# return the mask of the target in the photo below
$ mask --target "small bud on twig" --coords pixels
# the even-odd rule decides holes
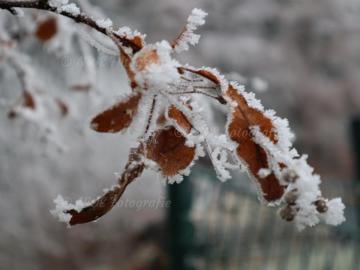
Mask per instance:
[[[315,202],[316,209],[319,213],[323,213],[327,212],[328,208],[324,199],[320,199],[316,201]]]
[[[279,212],[280,216],[283,220],[289,221],[289,222],[293,220],[295,216],[295,211],[292,206],[288,205],[284,206],[286,207],[281,208]]]
[[[295,205],[296,203],[296,199],[297,201],[298,196],[296,192],[296,190],[291,190],[293,191],[289,191],[285,196],[284,199],[286,203],[290,205]]]
[[[298,176],[294,170],[290,169],[286,169],[283,173],[283,180],[287,183],[294,183],[298,177]]]

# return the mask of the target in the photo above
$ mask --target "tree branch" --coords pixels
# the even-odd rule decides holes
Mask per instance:
[[[62,11],[58,12],[56,7],[53,7],[49,5],[47,0],[28,1],[20,0],[11,1],[7,0],[3,1],[0,0],[0,9],[4,9],[7,10],[12,11],[16,8],[29,8],[48,11],[67,17],[78,23],[84,24],[107,36],[112,39],[115,36],[121,44],[122,46],[126,47],[130,47],[135,52],[139,51],[141,48],[134,42],[128,38],[119,36],[115,32],[111,31],[111,34],[108,33],[108,29],[98,25],[95,20],[84,13],[83,12],[77,15],[71,13],[66,11]]]

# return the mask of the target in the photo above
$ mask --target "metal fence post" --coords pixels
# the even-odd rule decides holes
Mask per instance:
[[[353,145],[355,156],[355,161],[356,175],[354,183],[355,192],[356,208],[355,213],[356,211],[356,215],[358,226],[359,228],[360,226],[360,117],[355,117],[352,122],[352,133]]]
[[[187,270],[192,269],[189,263],[188,259],[191,254],[194,241],[194,227],[190,219],[190,213],[192,205],[192,188],[190,178],[185,177],[183,181],[179,184],[168,185],[167,191],[168,193],[168,197],[171,203],[171,207],[169,208],[167,226],[168,224],[169,240],[170,258],[171,270]]]

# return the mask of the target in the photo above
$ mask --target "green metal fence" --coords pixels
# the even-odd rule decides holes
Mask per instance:
[[[358,181],[327,181],[323,186],[325,195],[330,197],[342,196],[347,207],[346,214],[347,222],[340,226],[335,228],[325,225],[321,225],[298,232],[292,223],[286,223],[277,216],[275,209],[262,206],[259,202],[254,191],[250,190],[246,183],[248,179],[233,179],[225,183],[220,183],[216,178],[211,169],[197,165],[190,176],[181,185],[173,185],[169,187],[169,198],[173,202],[169,212],[170,247],[173,270],[197,269],[201,270],[222,269],[252,269],[300,270],[360,269],[360,248],[359,211]],[[356,120],[353,124],[353,134],[354,144],[360,159],[360,121]]]

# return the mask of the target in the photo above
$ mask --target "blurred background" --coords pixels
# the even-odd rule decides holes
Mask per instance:
[[[0,52],[0,269],[137,269],[360,269],[359,191],[360,179],[360,2],[355,0],[201,0],[189,1],[167,0],[110,0],[105,1],[77,1],[82,8],[95,16],[110,17],[118,27],[126,25],[147,34],[147,42],[174,38],[182,28],[190,11],[197,6],[208,12],[207,24],[200,29],[201,43],[179,57],[180,61],[191,65],[216,67],[223,73],[246,84],[248,90],[254,90],[265,106],[276,110],[280,116],[288,118],[296,137],[295,145],[299,152],[309,154],[309,162],[322,177],[325,197],[342,196],[346,206],[347,222],[336,228],[319,225],[301,232],[277,218],[276,210],[260,205],[250,181],[245,174],[237,174],[228,182],[220,183],[206,160],[202,160],[180,185],[163,186],[157,174],[148,171],[128,188],[117,207],[97,222],[68,229],[49,214],[58,193],[70,200],[96,197],[102,189],[111,186],[124,165],[133,139],[130,132],[124,135],[97,134],[88,128],[89,119],[128,92],[127,79],[117,57],[105,54],[106,49],[97,47],[85,29],[65,19],[59,19],[58,37],[46,42],[31,34],[49,14],[27,10],[23,18],[14,17],[7,11],[0,11],[0,41],[15,39],[19,44],[6,62],[4,50]],[[18,100],[24,87],[19,78],[19,70],[26,71],[31,89],[39,98],[43,107],[51,110],[40,118],[24,116],[9,120],[8,111]],[[54,100],[60,100],[66,105],[67,117],[61,117],[54,107]]]

